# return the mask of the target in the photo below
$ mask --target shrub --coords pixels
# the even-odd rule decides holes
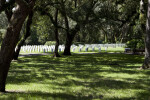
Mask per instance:
[[[136,49],[144,49],[144,41],[142,40],[137,39],[133,39],[131,40],[126,43],[126,47],[129,48],[133,49],[131,50]]]
[[[145,47],[144,41],[140,40],[139,42],[138,40],[137,47],[139,49],[144,49]]]
[[[56,41],[48,41],[44,44],[47,45],[55,45],[56,43]]]

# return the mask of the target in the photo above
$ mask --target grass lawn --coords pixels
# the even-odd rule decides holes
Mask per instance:
[[[144,56],[138,55],[114,54],[108,54],[102,53],[104,54],[74,54],[71,56],[64,56],[60,58],[53,58],[49,55],[37,56],[30,56],[20,57],[18,62],[12,62],[11,66],[7,80],[6,90],[10,92],[4,94],[0,93],[0,100],[150,100],[150,70],[141,70],[137,69],[143,64]]]

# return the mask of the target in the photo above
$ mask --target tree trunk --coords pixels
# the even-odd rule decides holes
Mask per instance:
[[[71,51],[70,51],[73,40],[73,38],[69,35],[67,35],[65,46],[65,47],[63,55],[71,55]]]
[[[54,27],[55,25],[55,40],[56,42],[55,46],[54,57],[60,57],[59,52],[58,54],[59,44],[58,30],[58,9],[56,9],[55,16],[55,22]]]
[[[8,71],[10,66],[10,62],[6,63],[8,62],[3,63],[5,62],[1,63],[0,64],[0,70],[1,68],[0,73],[0,92],[5,92],[6,79],[7,77]],[[11,60],[9,58],[6,60]]]
[[[64,19],[65,19],[65,27],[66,27],[66,43],[65,43],[65,49],[64,49],[64,52],[63,55],[71,55],[70,49],[71,49],[71,44],[72,44],[73,38],[72,38],[70,33],[69,21],[68,21],[68,18],[64,9],[64,14],[63,15],[64,15]],[[65,9],[65,8],[64,8]]]
[[[55,38],[56,42],[55,46],[54,57],[60,57],[59,52],[58,54],[59,44],[58,32],[58,28],[55,27]]]
[[[21,0],[16,0],[17,5],[16,9],[13,14],[7,29],[7,31],[2,44],[0,51],[0,92],[5,92],[5,88],[7,75],[9,70],[10,65],[13,55],[16,45],[18,41],[21,29],[24,22],[26,18],[30,11],[30,9],[32,9],[34,4],[34,0],[30,2],[30,5],[26,5],[28,4]]]
[[[73,30],[72,28],[70,31],[66,31],[68,32],[67,35],[66,39],[65,48],[63,55],[71,55],[71,50],[70,52],[71,46],[75,37],[77,33],[80,29],[80,25],[78,23]],[[72,33],[69,33],[70,32]]]
[[[63,55],[71,55],[71,50],[70,52],[71,46],[75,36],[80,29],[80,25],[77,23],[75,27],[72,29],[70,29],[69,24],[68,18],[66,14],[64,14],[65,21],[66,33],[67,36],[66,37],[65,49]]]
[[[24,38],[23,40],[21,40],[17,46],[16,51],[14,51],[13,59],[16,60],[18,60],[19,52],[20,54],[21,46],[24,44],[25,40]]]
[[[58,28],[55,28],[55,38],[56,42],[55,46],[54,57],[60,57],[59,52],[58,54],[59,44],[58,32]]]
[[[55,35],[55,41],[56,41],[54,54],[53,57],[60,57],[59,52],[58,54],[59,40],[58,34],[59,36],[58,31],[59,26],[58,23],[58,10],[56,7],[55,16],[53,17],[54,16],[45,10],[43,10],[42,14],[45,15],[47,15],[50,19],[52,23],[55,28],[54,30],[55,32],[54,31]]]
[[[147,19],[146,28],[145,41],[145,58],[144,63],[142,67],[144,69],[150,68],[150,0],[148,0],[148,6]]]
[[[31,35],[30,29],[31,23],[32,25],[33,12],[32,10],[30,14],[29,14],[26,26],[26,33],[25,33],[23,38],[19,43],[17,46],[16,51],[14,53],[13,58],[14,60],[18,60],[18,57],[21,49],[21,45],[22,47],[28,37]]]

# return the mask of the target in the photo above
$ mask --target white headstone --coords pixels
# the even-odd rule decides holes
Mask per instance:
[[[107,47],[105,47],[105,51],[107,51]]]
[[[79,51],[80,53],[82,48],[80,46]]]
[[[96,47],[92,47],[92,51],[94,52],[95,48]]]
[[[101,52],[101,47],[99,47],[99,52]]]
[[[45,52],[45,47],[43,50],[44,54]]]
[[[88,52],[88,47],[86,47],[85,50],[85,52]]]

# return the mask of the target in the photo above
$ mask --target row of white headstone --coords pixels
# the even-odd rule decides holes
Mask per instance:
[[[106,52],[108,48],[109,47],[113,47],[114,48],[119,47],[123,47],[126,45],[124,44],[86,44],[84,45],[77,45],[79,46],[73,45],[71,47],[71,51],[73,52],[78,51],[79,52],[83,51],[88,52],[90,48],[93,52],[97,49],[96,48],[100,51],[98,52],[101,52],[101,48],[104,47]],[[21,51],[26,52],[31,52],[29,53],[36,52],[44,52],[42,53],[50,52],[54,52],[55,48],[55,46],[53,45],[49,46],[45,45],[25,45],[27,46],[23,46],[21,47]],[[64,45],[60,45],[58,51],[59,49],[59,53],[60,52],[64,51],[65,46]]]

